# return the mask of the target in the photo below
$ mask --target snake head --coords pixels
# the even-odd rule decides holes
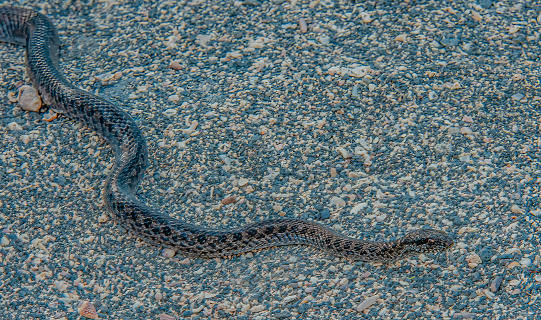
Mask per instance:
[[[420,229],[408,233],[397,241],[404,251],[406,253],[415,254],[419,253],[442,252],[450,248],[454,242],[448,234],[440,230],[426,229]]]

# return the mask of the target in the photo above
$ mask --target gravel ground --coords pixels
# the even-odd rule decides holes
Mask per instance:
[[[108,146],[91,131],[66,118],[43,122],[45,114],[22,111],[11,95],[26,81],[23,48],[0,43],[0,312],[7,319],[80,319],[78,307],[84,300],[94,306],[102,319],[450,319],[534,319],[540,316],[541,151],[540,114],[540,7],[528,1],[368,1],[360,3],[324,1],[90,1],[86,5],[78,1],[9,1],[48,13],[60,31],[63,71],[78,86],[108,98],[132,114],[147,137],[151,159],[139,196],[160,210],[204,226],[234,225],[280,216],[313,218],[354,237],[375,240],[393,239],[414,228],[431,227],[448,231],[458,242],[447,254],[419,256],[390,265],[347,262],[307,248],[281,248],[225,259],[188,259],[135,239],[106,216],[100,194],[113,157]]]

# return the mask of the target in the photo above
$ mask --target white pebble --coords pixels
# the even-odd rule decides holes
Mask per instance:
[[[379,295],[375,295],[373,296],[368,298],[358,305],[356,309],[359,312],[361,312],[370,307],[376,302],[379,297]]]
[[[174,257],[174,256],[176,253],[176,251],[172,249],[168,248],[167,248],[162,251],[162,255],[165,257],[170,258]]]
[[[460,130],[460,132],[464,135],[469,135],[473,133],[473,131],[468,127],[462,127]]]
[[[356,205],[351,209],[350,213],[355,214],[357,214],[361,210],[367,207],[368,205],[369,204],[365,202]]]
[[[174,95],[169,96],[168,99],[169,101],[176,102],[180,100],[180,99],[179,95],[174,94]]]
[[[246,185],[247,183],[248,185],[249,180],[245,178],[240,178],[238,181],[238,186],[242,187]]]
[[[176,110],[178,109],[173,109],[169,108],[171,109],[167,109],[162,113],[166,116],[170,117],[176,115],[178,111]]]
[[[478,265],[482,263],[480,256],[475,253],[471,253],[466,259],[467,263],[468,261],[468,266],[473,269],[474,268],[478,266]]]
[[[304,18],[300,18],[299,21],[299,28],[301,32],[302,33],[306,33],[308,29],[307,24]]]
[[[14,122],[11,122],[7,124],[8,129],[9,129],[13,131],[17,131],[22,130],[22,128],[18,123]]]
[[[524,212],[524,210],[519,207],[520,206],[514,205],[511,208],[511,212],[517,214],[523,214]]]
[[[0,245],[2,246],[6,246],[9,245],[10,242],[8,238],[4,236],[3,236],[0,241]]]
[[[532,265],[532,260],[529,258],[523,258],[520,260],[520,264],[527,267]]]
[[[333,196],[330,201],[330,204],[333,205],[340,207],[345,205],[346,203],[343,199],[339,197]]]
[[[19,102],[19,106],[23,109],[29,111],[37,112],[41,108],[42,104],[40,97],[37,90],[33,87],[28,85],[22,85],[19,90],[19,96],[18,100]]]
[[[284,305],[289,303],[295,300],[297,300],[297,296],[295,295],[290,295],[292,296],[288,296],[284,298],[282,302],[283,304]]]

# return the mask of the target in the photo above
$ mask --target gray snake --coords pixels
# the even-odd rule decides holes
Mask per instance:
[[[451,237],[442,231],[426,229],[412,231],[395,240],[386,242],[366,241],[348,237],[319,223],[300,219],[276,219],[257,222],[234,228],[205,228],[173,218],[146,205],[135,196],[136,189],[143,176],[148,164],[148,153],[145,139],[141,131],[129,115],[111,102],[76,87],[66,79],[59,69],[59,38],[56,29],[50,20],[44,15],[28,9],[2,6],[0,10],[0,41],[26,46],[26,58],[27,72],[33,84],[40,93],[45,103],[56,112],[82,123],[95,131],[106,140],[112,149],[115,157],[114,165],[110,171],[103,192],[103,197],[106,208],[118,223],[147,241],[173,249],[186,255],[206,258],[230,256],[265,248],[289,245],[307,245],[348,259],[366,261],[390,261],[421,253],[445,251],[453,244]]]

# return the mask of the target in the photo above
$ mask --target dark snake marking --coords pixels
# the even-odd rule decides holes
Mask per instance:
[[[129,115],[111,102],[76,87],[65,78],[59,67],[59,36],[52,22],[45,16],[32,10],[2,6],[0,10],[0,41],[26,46],[26,61],[27,71],[33,84],[39,91],[45,103],[56,112],[78,121],[95,130],[111,147],[114,153],[115,161],[104,188],[103,197],[107,209],[119,224],[128,228],[136,235],[156,244],[172,248],[186,255],[206,258],[230,256],[265,248],[290,245],[307,245],[348,259],[367,261],[390,261],[421,253],[444,251],[452,245],[452,239],[443,231],[425,229],[413,231],[396,240],[387,242],[373,242],[350,238],[316,222],[298,219],[282,219],[261,221],[234,228],[225,229],[204,228],[184,222],[161,213],[141,202],[135,195],[136,188],[143,177],[147,164],[148,155],[145,137]]]

